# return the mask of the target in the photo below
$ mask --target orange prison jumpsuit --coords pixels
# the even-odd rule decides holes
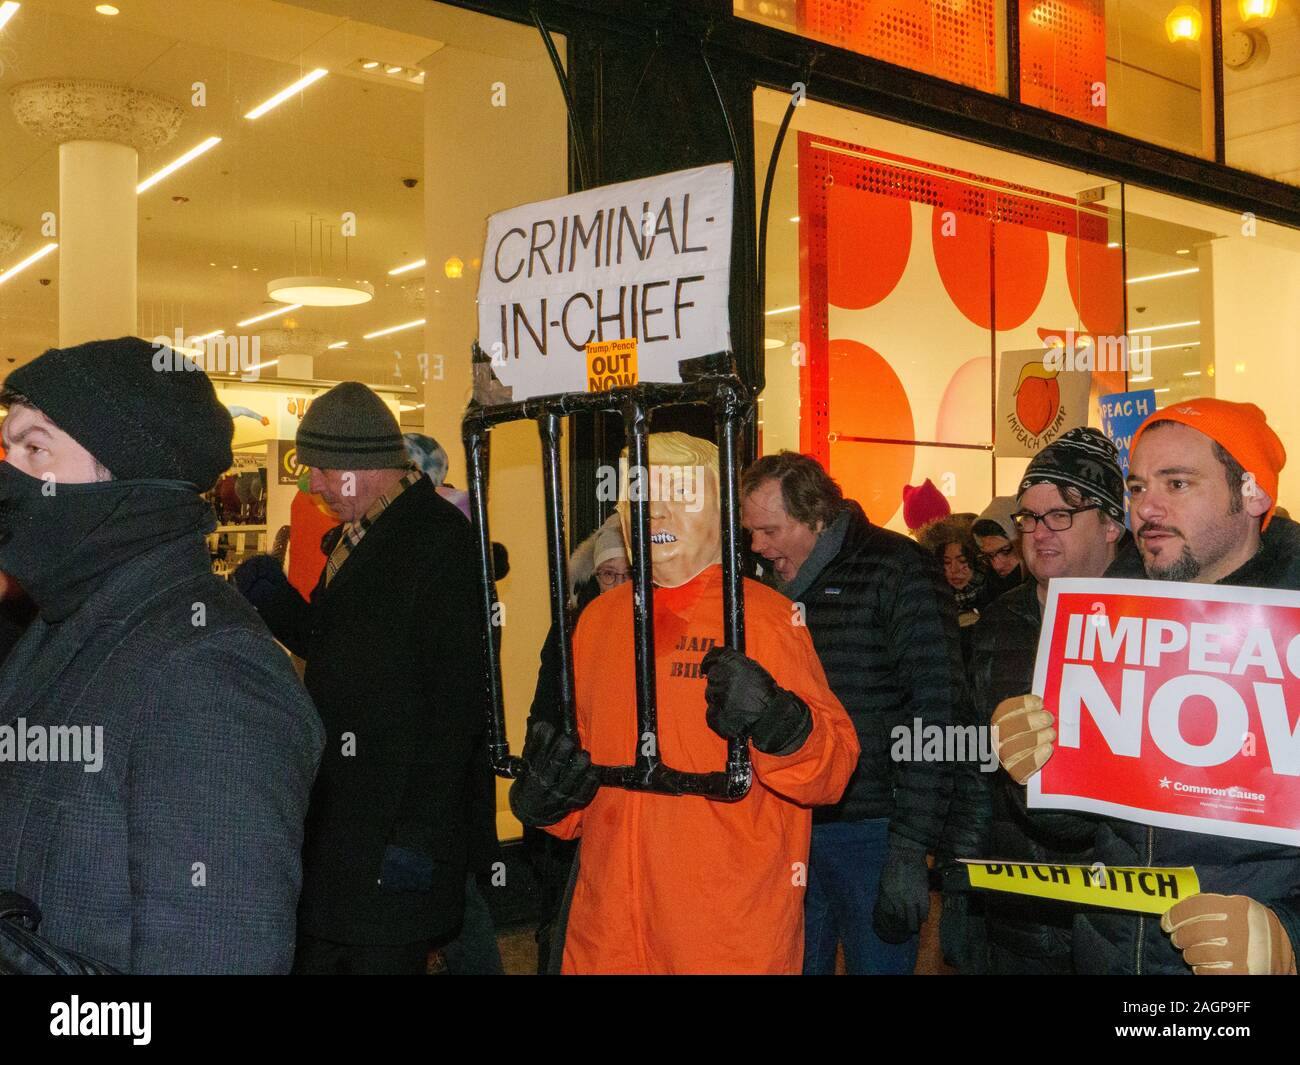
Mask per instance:
[[[793,603],[767,586],[745,580],[746,652],[769,671],[778,685],[799,694],[813,714],[813,730],[800,750],[782,758],[751,749],[755,778],[748,796],[732,804],[694,796],[675,797],[602,786],[592,802],[546,830],[562,838],[582,837],[579,874],[570,910],[562,964],[564,973],[800,973],[803,953],[803,908],[813,806],[838,801],[858,761],[859,741],[845,710],[829,688],[806,628],[793,625]],[[661,759],[672,768],[700,773],[725,769],[727,743],[706,725],[705,679],[698,669],[709,647],[723,642],[722,567],[714,565],[680,588],[654,590],[658,724]],[[596,598],[583,612],[574,637],[577,718],[582,744],[596,764],[632,764],[637,741],[631,581]]]

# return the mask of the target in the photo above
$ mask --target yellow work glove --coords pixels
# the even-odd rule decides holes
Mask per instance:
[[[1052,715],[1044,710],[1041,697],[1031,694],[1006,699],[999,703],[991,718],[995,747],[1001,765],[1018,784],[1023,784],[1044,765],[1053,752],[1057,736]]]
[[[1242,895],[1197,894],[1175,905],[1161,917],[1161,926],[1196,975],[1296,975],[1296,962],[1291,942],[1274,911],[1254,900]]]

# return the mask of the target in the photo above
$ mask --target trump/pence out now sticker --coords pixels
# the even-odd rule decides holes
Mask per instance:
[[[1061,579],[1050,582],[1032,686],[1056,721],[1057,738],[1053,755],[1028,784],[1028,806],[1089,812],[1169,828],[1300,847],[1300,592],[1157,581]]]

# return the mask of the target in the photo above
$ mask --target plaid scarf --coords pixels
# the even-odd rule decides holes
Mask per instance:
[[[405,490],[424,476],[420,469],[412,469],[386,493],[380,496],[361,518],[353,522],[344,523],[325,535],[329,537],[337,536],[337,542],[329,551],[325,572],[325,582],[328,586],[369,529],[379,517]]]

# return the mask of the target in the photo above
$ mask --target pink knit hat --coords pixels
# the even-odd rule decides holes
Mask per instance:
[[[903,518],[908,529],[914,531],[927,524],[950,515],[951,509],[946,498],[928,477],[921,486],[905,485],[903,489]]]

